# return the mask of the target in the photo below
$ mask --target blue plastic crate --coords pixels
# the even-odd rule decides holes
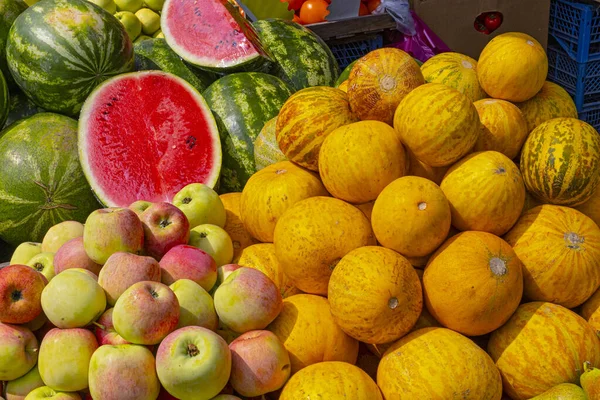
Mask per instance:
[[[595,107],[590,107],[583,111],[579,113],[579,118],[594,127],[598,131],[600,132],[600,106],[593,106]]]
[[[549,32],[560,44],[569,55],[573,59],[581,63],[600,59],[600,8],[598,5],[582,3],[577,1],[561,0],[552,0],[551,6],[549,26]]]
[[[357,59],[372,51],[383,47],[383,37],[379,34],[375,38],[365,39],[358,39],[360,40],[339,44],[329,45],[332,51],[339,64],[340,68],[343,69]]]

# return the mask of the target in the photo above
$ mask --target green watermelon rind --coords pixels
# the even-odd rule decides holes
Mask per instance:
[[[0,0],[0,72],[3,73],[8,85],[11,89],[14,87],[15,83],[9,70],[6,60],[6,44],[9,31],[14,21],[21,13],[27,9],[27,4],[21,0]]]
[[[95,105],[96,98],[102,90],[116,82],[134,77],[140,77],[146,74],[151,74],[168,77],[176,81],[186,88],[196,100],[198,105],[204,110],[206,110],[205,116],[208,124],[217,126],[217,122],[211,112],[208,104],[201,94],[189,83],[185,80],[173,74],[162,71],[138,71],[119,75],[110,79],[105,81],[94,89],[82,107],[79,119],[78,136],[78,148],[79,156],[83,172],[97,200],[106,207],[118,206],[108,199],[111,197],[95,184],[95,180],[93,170],[91,172],[89,158],[86,151],[88,146],[86,134],[88,121]],[[217,128],[211,135],[215,141],[213,157],[214,162],[213,171],[207,180],[203,183],[209,187],[213,188],[218,184],[223,160],[220,135]]]
[[[9,91],[7,83],[3,75],[2,71],[0,71],[0,128],[3,127],[8,117],[9,112],[10,108],[10,102]]]

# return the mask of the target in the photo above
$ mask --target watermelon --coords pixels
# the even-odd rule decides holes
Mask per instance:
[[[276,130],[277,116],[266,123],[254,143],[254,157],[257,171],[278,162],[287,160],[287,158],[280,149],[276,137]]]
[[[268,71],[272,65],[272,61],[265,51],[252,26],[240,13],[238,9],[227,0],[204,0],[200,1],[180,0],[166,0],[163,7],[161,17],[161,28],[167,43],[178,55],[191,64],[200,68],[221,73],[227,73],[239,71]]]
[[[40,242],[48,229],[61,221],[72,220],[84,222],[90,212],[99,207],[86,181],[80,165],[77,149],[77,121],[65,116],[51,113],[40,113],[11,125],[0,136],[0,164],[2,168],[0,181],[0,238],[13,245],[26,241]]]
[[[137,200],[156,202],[164,201],[171,202],[174,195],[187,184],[199,182],[214,188],[219,176],[221,164],[221,145],[215,120],[202,96],[186,81],[172,74],[160,71],[143,71],[121,75],[106,81],[95,89],[83,105],[79,122],[79,152],[84,173],[99,201],[106,206],[127,206]]]
[[[358,59],[348,65],[342,72],[339,76],[336,82],[335,87],[339,87],[344,81],[348,80],[351,70],[358,60]]]
[[[279,19],[267,19],[254,22],[254,26],[262,43],[276,62],[273,73],[296,90],[314,86],[334,86],[339,74],[339,66],[333,54],[325,42],[318,36],[310,30],[295,22]]]
[[[8,111],[8,117],[2,129],[6,128],[16,121],[26,118],[38,113],[45,112],[44,109],[37,106],[24,94],[20,90],[15,90],[10,97],[10,101]]]
[[[0,0],[0,73],[1,71],[10,87],[14,86],[14,81],[9,71],[6,61],[6,44],[9,31],[14,21],[21,13],[27,9],[27,4],[20,0]]]
[[[193,86],[201,93],[218,78],[216,74],[209,72],[191,68],[169,47],[164,39],[159,38],[157,39],[148,39],[134,44],[135,64],[136,71],[149,70],[160,70],[174,74],[185,80]]]
[[[2,127],[7,119],[9,111],[10,106],[9,97],[9,93],[7,83],[4,77],[2,72],[0,70],[0,127]]]
[[[133,70],[133,46],[123,26],[114,16],[87,0],[44,0],[23,12],[15,21],[10,31],[6,50],[8,66],[17,84],[38,106],[67,115],[77,115],[83,103],[92,90],[100,83],[109,77]]]
[[[219,128],[223,150],[223,166],[220,185],[221,192],[241,192],[246,182],[256,171],[254,156],[254,142],[266,122],[275,117],[285,102],[291,96],[291,89],[281,80],[274,76],[261,73],[246,72],[228,75],[216,81],[204,93],[204,97],[215,115]]]

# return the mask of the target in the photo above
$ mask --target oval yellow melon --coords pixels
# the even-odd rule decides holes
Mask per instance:
[[[406,154],[400,138],[393,128],[383,122],[375,121],[362,121],[338,128],[329,134],[323,143],[319,156],[319,172],[326,189],[335,197],[348,202],[358,204],[375,200],[379,194],[389,183],[406,174]]]
[[[307,367],[291,377],[285,386],[279,398],[281,400],[311,400],[315,399],[328,400],[350,399],[355,400],[383,400],[379,389],[374,381],[361,369],[353,365],[342,362],[322,362]]]
[[[380,363],[377,375],[377,383],[386,399],[403,400],[430,399],[500,400],[502,395],[502,384],[499,372],[489,356],[471,340],[453,331],[443,328],[425,328],[411,333],[398,341],[387,350]]]
[[[288,159],[300,165],[313,171],[318,171],[318,158],[321,145],[327,135],[338,127],[358,121],[357,117],[351,111],[347,94],[341,90],[335,88],[318,86],[304,89],[297,92],[288,99],[280,111],[276,125],[276,138],[280,149]]]
[[[587,301],[583,303],[581,307],[580,314],[588,323],[591,326],[600,334],[600,289],[598,289]]]
[[[600,226],[600,185],[594,192],[588,201],[574,208],[576,209],[592,219],[596,224]]]
[[[484,128],[474,148],[475,151],[497,151],[507,156],[508,158],[513,159],[518,155],[522,146],[526,139],[529,132],[527,127],[527,123],[518,107],[507,101],[494,99],[485,99],[474,103]]]
[[[245,248],[253,244],[258,243],[245,228],[240,216],[240,202],[242,193],[238,192],[234,192],[230,193],[219,195],[226,211],[226,220],[224,228],[232,240],[234,252],[234,263]]]
[[[338,199],[325,197],[314,197],[298,202],[292,207],[279,219],[275,231],[274,240],[276,255],[282,266],[286,275],[296,287],[306,293],[321,294],[326,295],[330,276],[337,263],[348,253],[356,248],[375,244],[374,236],[369,222],[363,213],[355,207]]]
[[[425,270],[423,280],[424,296],[428,311],[446,327],[463,334],[471,336],[484,335],[498,328],[506,322],[517,308],[521,300],[523,289],[522,264],[508,243],[495,235],[484,232],[470,231],[459,234],[448,240],[431,258]]]
[[[442,84],[430,83],[419,87],[406,96],[397,108],[394,119],[394,127],[399,134],[403,142],[418,159],[429,166],[436,167],[449,166],[467,154],[474,146],[483,128],[480,122],[477,110],[469,98],[458,91]]]
[[[531,400],[589,400],[582,388],[574,384],[570,383],[564,383],[556,386],[537,396],[530,399]]]
[[[528,126],[528,132],[532,131],[541,124],[551,119],[564,117],[565,118],[578,118],[578,113],[574,101],[567,91],[557,84],[552,82],[546,81],[540,91],[532,98],[524,102],[515,104],[519,107]]]
[[[530,399],[562,383],[577,383],[583,371],[583,362],[587,361],[596,366],[600,364],[600,342],[595,332],[580,316],[561,306],[550,303],[534,302],[521,305],[507,323],[492,333],[488,346],[488,351],[503,376],[504,392],[514,400]]]
[[[449,167],[432,167],[421,161],[408,149],[406,149],[409,161],[409,166],[407,175],[421,177],[430,180],[438,185],[440,185]]]
[[[449,203],[442,191],[436,184],[424,178],[408,176],[396,180],[384,189],[375,202],[371,219],[373,230],[377,239],[383,246],[394,250],[407,257],[420,257],[429,255],[443,243],[447,236],[450,228],[451,216]]]
[[[268,166],[278,162],[288,160],[279,148],[276,137],[276,127],[277,117],[276,117],[266,122],[260,133],[254,142],[254,158],[256,166],[256,170],[258,171]]]
[[[336,322],[347,334],[364,343],[386,343],[397,339],[409,332],[416,322],[422,310],[422,291],[418,276],[410,263],[398,253],[382,247],[368,246],[353,250],[341,259],[334,270],[329,283],[328,294],[332,314]]]
[[[512,229],[505,235],[505,239],[513,248],[523,264],[524,286],[524,296],[531,300],[552,302],[568,308],[576,307],[586,301],[600,285],[600,229],[590,218],[572,208],[550,205],[543,205],[534,208],[523,215]]]
[[[521,214],[525,200],[525,187],[519,169],[511,160],[501,153],[493,151],[485,151],[469,155],[449,169],[440,186],[449,202],[452,215],[452,225],[462,231],[470,230],[483,231],[499,235],[506,233],[515,223]]]
[[[267,328],[279,338],[289,352],[291,367],[291,373],[294,374],[307,366],[325,361],[341,361],[354,364],[357,358],[359,342],[344,333],[331,316],[330,307],[327,299],[319,296],[306,294],[299,294],[284,299],[282,311],[278,316]]]
[[[440,83],[456,89],[467,96],[474,102],[487,97],[487,95],[480,85],[477,74],[477,61],[470,57],[459,53],[449,52],[434,55],[420,67],[426,83]]]
[[[278,219],[292,206],[300,200],[316,196],[328,196],[328,193],[317,175],[288,161],[283,161],[267,167],[255,173],[248,181],[243,190],[240,205],[241,218],[248,232],[260,242],[273,242],[274,232]]]
[[[256,269],[262,272],[271,279],[280,290],[283,299],[293,295],[301,293],[298,289],[294,287],[287,277],[283,272],[283,269],[276,257],[275,252],[275,246],[271,243],[260,243],[248,247],[243,250],[237,262],[240,266],[252,268]]]
[[[374,120],[384,122],[391,126],[396,109],[404,97],[414,89],[425,83],[420,67],[409,54],[401,50],[393,48],[382,48],[371,52],[358,60],[351,71],[348,80],[348,96],[352,110],[361,120]]]
[[[547,77],[548,69],[548,60],[545,50],[536,39],[524,33],[510,32],[494,37],[486,46],[480,56],[478,63],[478,73],[479,81],[483,89],[493,98],[501,99],[513,102],[523,102],[532,98],[541,90]]]

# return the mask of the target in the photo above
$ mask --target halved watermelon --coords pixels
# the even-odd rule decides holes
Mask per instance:
[[[228,0],[166,0],[162,10],[161,19],[161,28],[167,43],[178,55],[188,62],[197,67],[222,73],[241,71],[258,71],[267,72],[273,62],[265,51],[252,26]]]
[[[78,130],[80,159],[84,173],[97,198],[106,206],[127,206],[138,199],[152,202],[171,201],[174,195],[187,184],[198,182],[214,187],[219,176],[222,156],[219,134],[215,120],[203,97],[186,81],[172,74],[160,71],[144,71],[120,75],[107,81],[96,88],[84,103],[81,113]]]

